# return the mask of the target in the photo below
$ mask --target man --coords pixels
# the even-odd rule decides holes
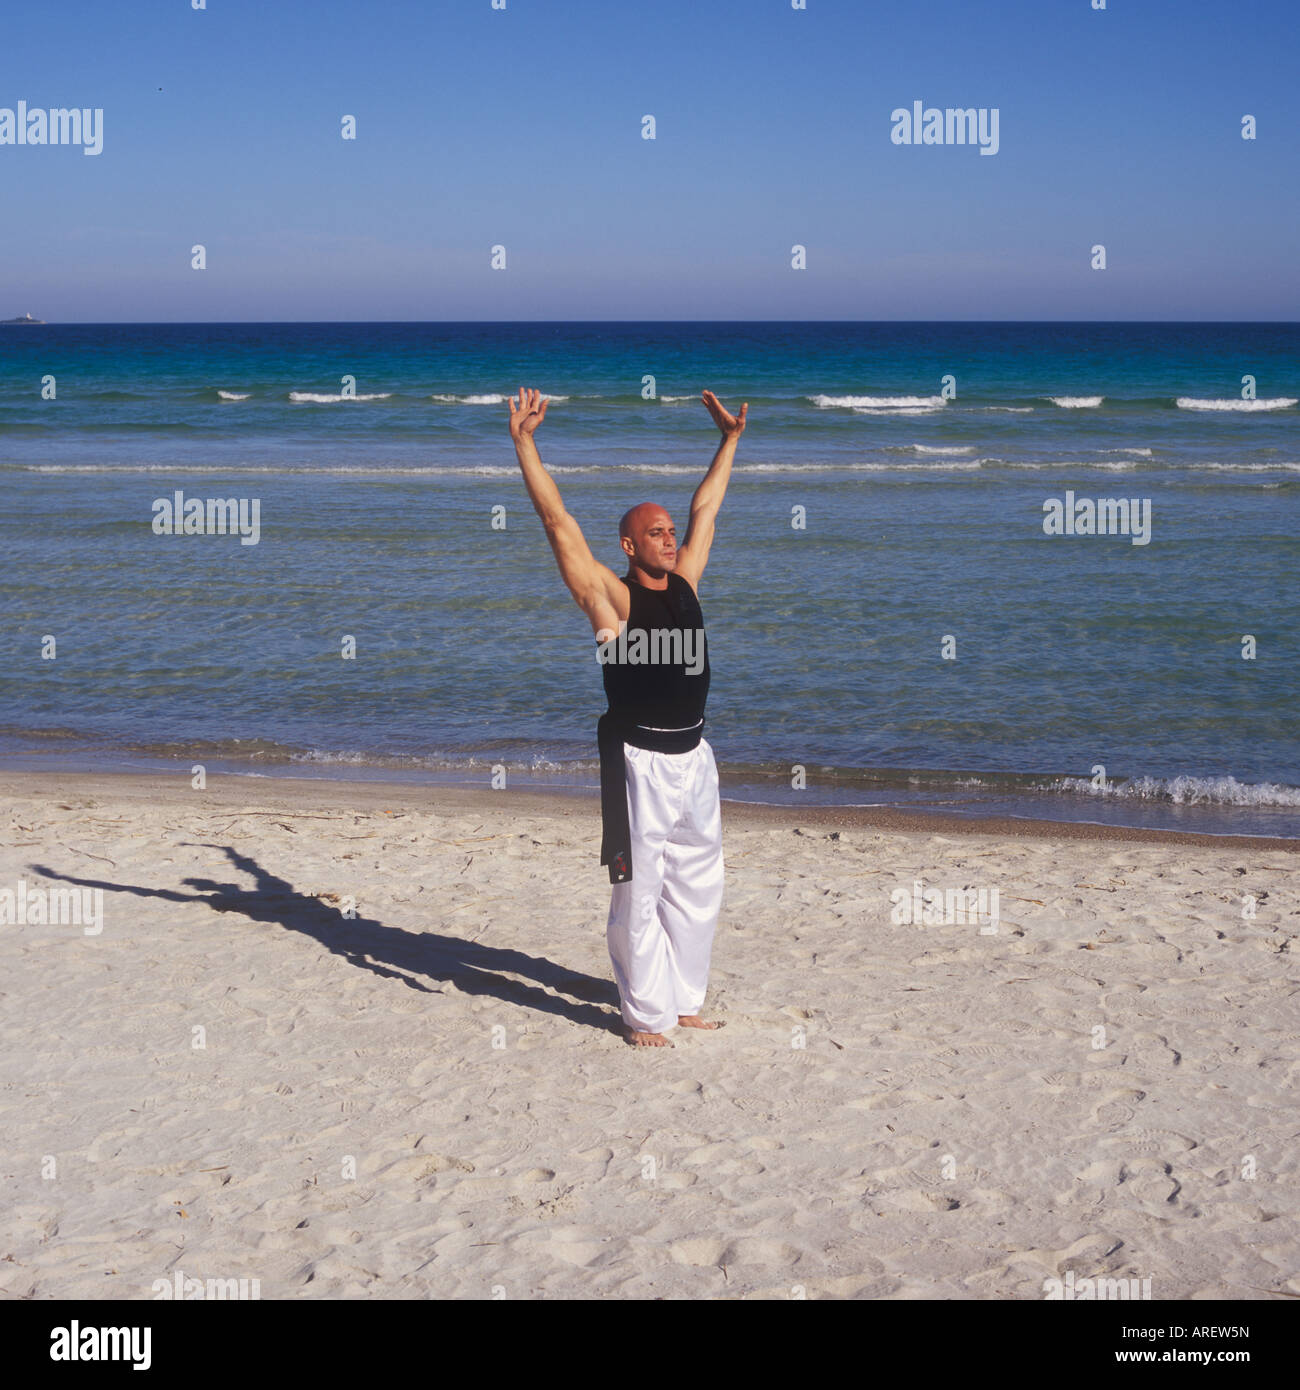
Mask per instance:
[[[679,550],[671,517],[658,504],[642,503],[625,513],[618,529],[629,572],[622,579],[596,560],[539,456],[533,436],[548,408],[539,391],[520,389],[518,404],[510,398],[510,428],[526,487],[545,528],[564,582],[595,631],[609,707],[598,725],[602,791],[602,864],[608,864],[613,889],[606,934],[628,1042],[640,1046],[672,1046],[665,1032],[676,1025],[712,1030],[722,1025],[701,1020],[714,931],[721,905],[724,870],[716,763],[702,732],[710,674],[697,588],[713,540],[715,519],[725,493],[739,437],[746,427],[747,403],[733,417],[707,389],[701,396],[723,439],[692,501],[686,539]]]

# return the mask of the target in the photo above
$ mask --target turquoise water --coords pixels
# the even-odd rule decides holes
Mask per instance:
[[[1300,572],[1300,326],[1285,324],[593,324],[54,326],[0,330],[0,485],[4,490],[0,624],[8,677],[0,690],[0,753],[30,762],[214,767],[487,781],[491,769],[563,785],[595,785],[595,721],[604,703],[589,627],[565,591],[520,479],[506,425],[505,392],[534,384],[556,397],[538,437],[542,455],[600,558],[617,569],[616,518],[635,501],[661,500],[684,531],[690,496],[718,441],[697,395],[704,386],[751,411],[702,590],[713,670],[708,730],[731,796],[897,804],[1267,834],[1300,834],[1297,589]],[[155,535],[153,502],[175,493],[258,501],[259,538]],[[1067,494],[1149,504],[1149,543],[1124,535],[1045,535],[1043,502]],[[792,766],[807,768],[808,789],[790,790]]]

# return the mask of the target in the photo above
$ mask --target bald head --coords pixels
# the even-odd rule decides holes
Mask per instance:
[[[669,526],[671,522],[665,509],[658,504],[650,502],[644,502],[628,510],[622,517],[619,524],[619,533],[620,539],[627,537],[634,539],[648,527],[651,518],[663,518]]]
[[[653,578],[673,570],[676,563],[677,546],[675,528],[667,511],[658,504],[647,502],[636,505],[625,513],[618,524],[622,548],[634,568]]]

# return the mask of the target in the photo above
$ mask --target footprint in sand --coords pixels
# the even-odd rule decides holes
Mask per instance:
[[[1143,1154],[1147,1153],[1184,1152],[1198,1147],[1197,1141],[1172,1131],[1138,1129],[1125,1134],[1110,1136],[1101,1141],[1109,1146],[1122,1145],[1130,1152]]]
[[[870,1111],[883,1108],[890,1108],[919,1103],[930,1103],[942,1101],[948,1098],[944,1094],[904,1089],[877,1093],[846,1102],[846,1108]]]

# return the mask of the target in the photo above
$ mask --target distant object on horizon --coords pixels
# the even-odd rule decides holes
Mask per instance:
[[[32,325],[45,324],[44,320],[34,318],[28,313],[22,316],[8,320],[0,320],[0,326],[29,324]]]

